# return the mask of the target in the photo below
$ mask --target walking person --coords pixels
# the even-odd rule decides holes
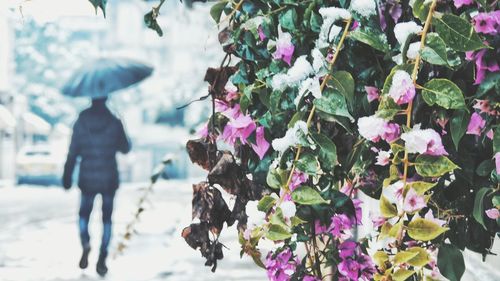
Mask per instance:
[[[79,265],[83,269],[88,267],[88,258],[91,248],[90,244],[89,221],[94,204],[94,200],[97,195],[102,196],[102,217],[103,227],[102,238],[96,270],[99,275],[104,276],[107,272],[106,259],[112,234],[112,220],[113,204],[115,193],[119,186],[119,177],[116,158],[116,152],[129,153],[131,146],[121,121],[110,112],[106,105],[106,98],[97,98],[92,100],[91,107],[81,112],[74,126],[68,154],[64,169],[63,180],[63,188],[70,189],[73,181],[72,177],[76,162],[80,157],[80,167],[78,181],[78,186],[81,191],[81,199],[79,213],[79,232],[83,251]]]

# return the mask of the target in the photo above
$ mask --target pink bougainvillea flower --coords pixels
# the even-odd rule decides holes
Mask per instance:
[[[473,107],[474,109],[478,109],[480,112],[481,113],[485,113],[489,115],[497,115],[498,113],[496,110],[492,109],[490,104],[489,100],[483,100],[475,99],[476,102]]]
[[[487,216],[491,219],[495,220],[499,218],[500,218],[500,211],[496,208],[492,208],[485,211],[485,212]]]
[[[315,233],[318,234],[323,234],[328,232],[328,227],[322,224],[321,224],[320,220],[315,220]]]
[[[380,91],[378,88],[370,86],[365,86],[365,90],[367,94],[367,98],[369,102],[371,102],[375,100],[378,100],[380,95]]]
[[[494,157],[495,158],[496,172],[498,174],[500,174],[500,152],[497,152]]]
[[[375,165],[385,166],[389,164],[390,163],[390,159],[391,153],[390,151],[381,151],[383,150],[379,151],[377,156],[376,157],[376,161]]]
[[[493,140],[494,136],[494,133],[492,129],[490,129],[486,134],[486,135],[489,139]]]
[[[433,222],[439,225],[439,226],[443,226],[447,223],[445,222],[447,221],[439,219],[434,217],[433,213],[431,209],[430,208],[426,214],[425,214],[424,218]]]
[[[356,30],[359,26],[359,22],[354,20],[351,27],[351,31],[352,31]]]
[[[292,191],[293,191],[303,183],[307,181],[308,179],[308,175],[305,173],[296,169],[295,170],[293,174],[289,187],[291,192]]]
[[[247,144],[247,138],[253,133],[256,128],[256,124],[249,115],[240,115],[235,119],[231,120],[225,127],[223,131],[222,138],[225,142],[233,146],[238,138],[243,144]]]
[[[262,26],[259,26],[258,31],[259,38],[262,42],[263,41],[268,37],[265,34],[263,29]]]
[[[230,81],[229,80],[225,87],[226,96],[225,98],[227,102],[229,102],[238,98],[239,96],[238,92],[238,88]]]
[[[338,246],[339,256],[343,259],[354,256],[356,252],[358,246],[356,242],[348,240],[347,240],[343,242]]]
[[[272,57],[275,59],[281,59],[287,63],[289,65],[291,65],[291,61],[295,48],[295,47],[292,43],[292,38],[290,34],[286,32],[282,32],[281,27],[280,25],[278,28],[278,39],[276,45],[276,50]]]
[[[321,279],[317,277],[308,275],[304,277],[303,280],[304,281],[321,281]]]
[[[347,215],[343,214],[335,214],[331,219],[331,223],[329,231],[334,237],[339,238],[346,238],[346,239],[350,237],[350,232],[349,232],[352,227],[352,221]]]
[[[340,191],[350,197],[355,196],[357,193],[357,189],[354,188],[352,183],[351,182],[347,182],[341,187]]]
[[[418,195],[414,189],[410,188],[407,193],[404,199],[403,206],[403,210],[409,213],[413,213],[417,211],[418,211],[426,206],[425,198],[422,196]]]
[[[362,223],[362,206],[361,206],[363,202],[360,199],[354,198],[352,201],[355,208],[355,216],[351,222],[354,225],[361,225]]]
[[[375,228],[381,227],[387,220],[383,217],[376,214],[377,213],[370,212],[369,216],[372,223]]]
[[[500,11],[493,11],[495,12],[485,13],[478,13],[473,19],[476,32],[485,34],[494,35],[498,34],[500,30]]]
[[[425,129],[423,130],[416,126],[410,132],[404,133],[400,136],[405,142],[405,146],[409,153],[415,153],[426,154],[436,156],[444,155],[448,155],[442,143],[441,136],[437,132],[432,129]]]
[[[382,139],[389,143],[390,143],[398,139],[400,134],[400,128],[398,124],[394,123],[386,123],[384,126],[384,132],[381,136]]]
[[[406,104],[413,100],[415,96],[415,87],[413,82],[410,76],[406,71],[398,70],[393,76],[392,83],[388,95],[399,105]]]
[[[456,8],[459,8],[463,6],[467,6],[473,4],[474,2],[474,0],[454,0],[454,4]]]
[[[475,60],[476,68],[476,75],[474,84],[477,85],[481,83],[484,79],[486,75],[487,71],[490,72],[495,72],[500,70],[500,67],[496,61],[494,55],[492,58],[488,59],[485,58],[485,54],[487,53],[487,49],[483,49],[475,52],[472,51],[466,52],[466,60],[472,61]]]
[[[474,112],[471,117],[467,128],[467,134],[471,134],[480,136],[482,131],[485,126],[486,122],[481,116],[481,115],[475,112]]]
[[[198,130],[197,134],[203,138],[209,137],[208,136],[208,123],[206,123]]]
[[[265,264],[266,269],[269,280],[274,281],[290,281],[291,277],[295,272],[297,266],[297,262],[292,259],[292,251],[288,248],[285,249],[273,258],[273,253],[271,252],[268,253]]]
[[[263,126],[259,126],[256,130],[256,144],[251,144],[252,147],[255,152],[259,157],[262,160],[264,156],[268,150],[270,146],[269,142],[265,139],[264,132],[264,128]]]
[[[339,274],[340,273],[351,280],[359,280],[359,272],[360,266],[358,262],[352,259],[345,259],[340,262],[337,267],[338,267]]]

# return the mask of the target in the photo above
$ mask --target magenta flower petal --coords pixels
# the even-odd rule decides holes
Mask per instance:
[[[265,139],[264,132],[264,127],[261,126],[256,129],[256,144],[251,145],[253,149],[258,156],[261,161],[268,150],[270,146],[269,142]]]
[[[500,174],[500,152],[497,152],[494,157],[495,158],[496,172],[498,174]]]
[[[380,91],[378,88],[370,86],[365,86],[365,90],[367,94],[367,98],[369,102],[371,102],[375,100],[378,100],[380,95]]]
[[[495,220],[499,218],[500,218],[500,211],[496,208],[492,208],[485,211],[485,212],[488,217],[494,220]]]
[[[454,4],[456,8],[459,8],[463,6],[467,6],[472,4],[475,2],[472,0],[454,0]]]
[[[426,207],[426,205],[424,197],[417,194],[415,190],[412,188],[410,188],[407,193],[404,199],[403,206],[403,210],[409,213],[413,213],[425,207]]]
[[[467,128],[467,134],[471,134],[480,136],[482,131],[485,126],[486,122],[481,116],[481,115],[475,112],[474,112],[471,117]]]

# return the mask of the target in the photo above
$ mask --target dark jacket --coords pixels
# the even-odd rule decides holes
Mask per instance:
[[[81,157],[78,185],[82,192],[87,193],[91,192],[94,193],[114,192],[119,186],[119,178],[116,159],[116,152],[128,153],[131,148],[130,143],[124,131],[123,125],[119,119],[114,116],[104,104],[94,105],[80,113],[79,117],[74,125],[72,137],[67,159],[64,169],[63,180],[63,186],[67,189],[71,187],[72,183],[72,177],[77,158]]]

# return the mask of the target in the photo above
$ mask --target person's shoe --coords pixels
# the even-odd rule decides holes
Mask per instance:
[[[106,265],[106,255],[104,254],[100,254],[99,257],[96,267],[96,270],[98,274],[102,277],[103,277],[107,274],[108,270],[107,266]]]
[[[90,247],[84,247],[81,258],[79,263],[79,267],[82,269],[84,269],[88,267],[88,258],[90,251]]]

